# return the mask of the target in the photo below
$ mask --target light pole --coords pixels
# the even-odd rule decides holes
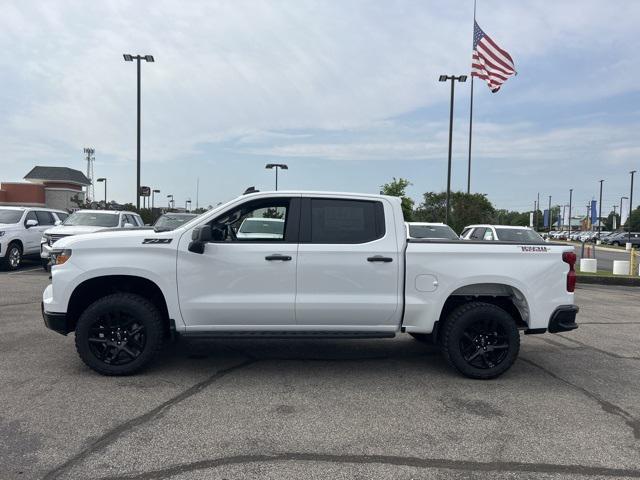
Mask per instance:
[[[620,200],[620,208],[619,212],[620,216],[620,225],[619,225],[621,230],[624,230],[623,219],[622,221],[623,205],[623,200],[628,200],[628,197],[624,196],[622,196]]]
[[[155,193],[159,193],[162,192],[158,189],[154,189],[152,190],[151,201],[151,209],[153,213],[154,205],[154,195]]]
[[[185,211],[188,212],[189,212],[187,205],[190,205],[191,204],[191,200],[189,199],[188,198],[185,202]]]
[[[97,182],[104,182],[104,194],[105,204],[105,208],[107,208],[107,178],[103,177],[97,179]]]
[[[631,181],[630,191],[629,204],[628,227],[628,243],[632,242],[631,241],[631,217],[633,209],[633,193],[634,179],[634,175],[636,172],[636,170],[632,170],[634,171],[630,171]]]
[[[599,202],[598,225],[598,240],[600,240],[601,234],[601,226],[602,220],[601,222],[602,214],[602,194],[603,184],[604,180],[602,179],[600,180],[599,181],[600,185]]]
[[[572,210],[572,195],[573,189],[570,189],[569,192],[570,192],[569,207],[568,217],[569,221],[569,236],[571,235],[571,231],[572,227],[571,224],[572,216],[571,218]]]
[[[616,208],[618,207],[617,205],[613,205],[613,210],[612,227],[612,231],[615,231],[617,227],[616,216]]]
[[[131,63],[135,59],[137,62],[137,170],[136,203],[137,208],[140,208],[141,163],[140,158],[141,130],[141,60],[145,60],[147,62],[154,62],[154,57],[151,55],[145,55],[143,56],[139,55],[123,54],[124,60]]]
[[[548,226],[549,232],[551,231],[552,221],[551,222],[552,217],[551,212],[551,201],[552,197],[553,196],[549,195],[548,214]]]
[[[272,164],[270,163],[265,166],[266,169],[275,169],[275,189],[277,192],[278,188],[278,169],[288,170],[288,166],[285,164]]]
[[[171,208],[171,205],[173,201],[173,196],[174,195],[170,194],[168,196],[167,194],[168,202],[168,208]]]
[[[450,115],[449,135],[448,154],[447,184],[446,201],[446,206],[445,223],[448,224],[450,212],[450,200],[451,178],[452,156],[452,139],[453,119],[454,97],[454,89],[455,81],[458,81],[462,83],[466,82],[467,76],[463,75],[458,76],[452,75],[439,75],[439,82],[444,82],[451,81]]]

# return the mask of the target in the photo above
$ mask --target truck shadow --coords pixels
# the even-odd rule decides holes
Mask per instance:
[[[208,372],[222,365],[249,360],[255,363],[278,362],[281,369],[297,370],[301,363],[320,363],[331,364],[352,363],[351,367],[361,372],[365,370],[380,370],[381,362],[394,363],[401,362],[406,369],[407,364],[414,364],[422,369],[426,366],[435,371],[451,371],[436,346],[416,341],[407,335],[401,335],[393,339],[357,339],[353,340],[331,339],[248,339],[244,340],[228,339],[181,339],[169,345],[166,350],[151,367],[148,372],[169,374],[172,370],[187,368],[192,372],[200,370]]]

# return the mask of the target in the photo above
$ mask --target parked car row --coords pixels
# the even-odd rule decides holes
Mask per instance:
[[[144,222],[138,213],[126,211],[98,210],[79,210],[71,214],[60,210],[37,207],[16,207],[2,206],[0,210],[0,266],[13,271],[20,267],[24,258],[40,258],[44,269],[48,269],[51,251],[55,242],[64,237],[113,229],[129,228],[144,228]],[[168,213],[161,216],[153,226],[159,231],[169,231],[180,226],[198,215],[183,213]]]

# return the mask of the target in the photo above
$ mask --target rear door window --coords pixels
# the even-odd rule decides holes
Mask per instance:
[[[310,214],[311,212],[309,238],[311,243],[326,244],[359,244],[373,241],[381,238],[385,235],[384,211],[382,203],[377,201],[344,200],[340,199],[317,199],[310,199]]]

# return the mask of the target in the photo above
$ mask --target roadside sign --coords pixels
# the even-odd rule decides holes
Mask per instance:
[[[148,197],[151,195],[151,191],[150,187],[146,186],[140,186],[140,196],[147,197]]]

